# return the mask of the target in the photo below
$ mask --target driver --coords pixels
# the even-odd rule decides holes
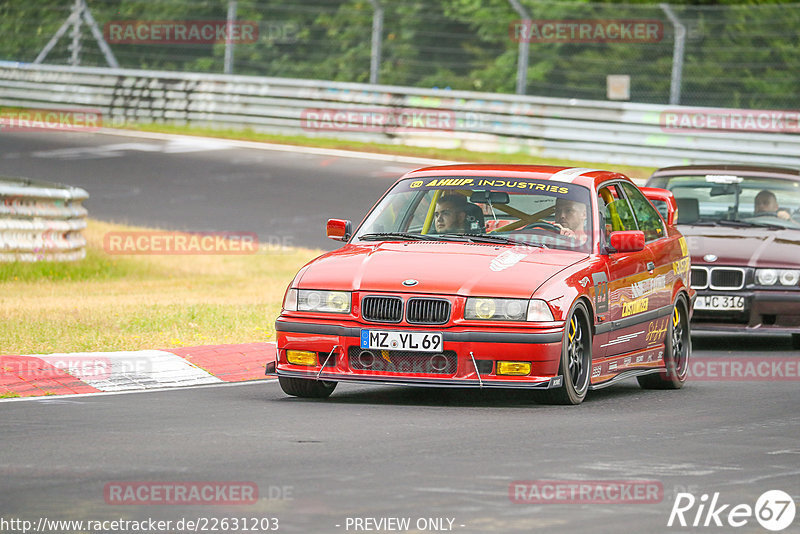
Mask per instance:
[[[775,195],[772,191],[766,190],[761,190],[756,196],[754,202],[754,217],[769,216],[776,217],[781,219],[788,220],[791,218],[790,214],[786,211],[780,209]]]
[[[435,228],[437,233],[465,233],[468,231],[467,224],[467,200],[465,196],[460,194],[445,194],[438,199],[434,216]]]
[[[587,206],[582,202],[558,198],[555,204],[555,224],[560,230],[560,235],[572,238],[582,243],[586,241],[588,237],[585,231],[585,226],[587,218]]]

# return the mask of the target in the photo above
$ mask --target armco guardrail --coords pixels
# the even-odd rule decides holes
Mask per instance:
[[[86,241],[81,232],[86,226],[87,209],[80,204],[90,196],[84,189],[17,178],[0,178],[0,262],[17,261],[72,261],[84,258]]]
[[[725,130],[719,128],[670,131],[664,122],[671,112],[687,117],[726,114],[731,110],[697,109],[673,106],[551,98],[278,78],[35,65],[0,62],[0,106],[47,109],[95,110],[102,115],[102,125],[113,127],[133,122],[167,122],[219,127],[246,128],[264,132],[324,136],[389,143],[462,148],[488,151],[523,152],[541,157],[653,166],[698,163],[734,163],[800,166],[800,129],[795,110],[779,121],[759,121],[777,112],[738,110],[740,120]],[[436,110],[440,113],[434,122],[396,126],[396,120],[410,110]],[[315,120],[321,116],[331,116],[339,110],[335,123]]]

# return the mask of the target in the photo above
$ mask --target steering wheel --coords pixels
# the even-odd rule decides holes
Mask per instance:
[[[542,221],[540,221],[527,225],[522,228],[524,230],[537,228],[541,228],[547,230],[558,233],[560,233],[561,229],[558,225]]]

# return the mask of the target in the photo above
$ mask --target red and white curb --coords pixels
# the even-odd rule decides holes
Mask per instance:
[[[169,351],[153,350],[114,352],[61,353],[45,355],[0,356],[0,398],[11,398],[108,392],[120,392],[215,384],[267,379],[265,369],[266,363],[276,361],[275,343],[250,343],[235,345],[215,345],[173,349]]]

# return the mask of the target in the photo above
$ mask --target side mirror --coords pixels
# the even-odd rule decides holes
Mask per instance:
[[[610,246],[618,253],[626,253],[637,252],[643,250],[645,246],[645,239],[644,232],[636,230],[638,231],[618,231],[610,233]]]
[[[673,226],[677,219],[677,203],[672,192],[666,189],[656,188],[641,187],[640,190],[645,196],[654,206],[660,213],[669,226]]]
[[[351,231],[352,224],[350,220],[332,219],[328,219],[326,227],[326,233],[328,238],[341,241],[347,241],[350,237],[352,230]]]

